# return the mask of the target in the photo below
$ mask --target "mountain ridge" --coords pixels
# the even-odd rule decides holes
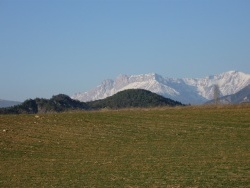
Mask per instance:
[[[250,103],[250,85],[249,85],[245,87],[239,91],[234,94],[230,95],[227,95],[219,98],[217,101],[218,104],[235,104],[246,103]],[[213,100],[209,101],[205,104],[213,104],[216,102]]]
[[[92,101],[102,99],[111,96],[120,91],[128,89],[145,89],[158,94],[165,97],[187,104],[201,104],[212,99],[213,97],[213,86],[218,83],[222,96],[229,95],[237,92],[242,89],[250,83],[250,75],[242,72],[236,71],[229,71],[220,74],[208,76],[203,78],[172,78],[164,77],[158,74],[154,73],[135,75],[120,75],[114,79],[108,79],[104,80],[101,84],[94,88],[88,91],[74,94],[71,98],[84,102]]]
[[[0,108],[9,107],[17,105],[21,103],[22,102],[14,101],[0,99]]]

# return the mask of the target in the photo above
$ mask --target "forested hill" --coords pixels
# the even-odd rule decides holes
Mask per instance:
[[[86,103],[92,108],[95,109],[107,108],[116,109],[122,108],[141,107],[149,107],[170,106],[178,106],[183,105],[182,103],[166,98],[147,90],[141,89],[130,89],[122,91],[114,95],[105,99],[89,102]]]
[[[59,95],[54,96],[50,99],[39,99],[41,98],[31,99],[27,100],[21,104],[13,107],[5,108],[1,108],[0,110],[0,114],[21,114],[26,113],[30,114],[41,113],[58,112],[62,112],[68,110],[75,110],[79,109],[80,110],[85,109],[85,110],[90,108],[86,105],[86,103],[71,99],[69,96],[63,94],[59,94]]]

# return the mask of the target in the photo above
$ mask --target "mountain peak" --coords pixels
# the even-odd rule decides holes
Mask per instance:
[[[226,76],[242,76],[240,77],[244,76],[242,77],[246,76],[249,77],[250,75],[240,71],[232,70],[230,71],[228,71],[220,74],[214,75],[217,76],[223,76],[221,77]]]
[[[224,73],[233,74],[242,73],[240,71],[232,70],[230,71]]]
[[[233,94],[237,92],[245,87],[250,84],[250,75],[242,72],[236,71],[229,71],[223,73],[203,78],[195,78],[197,79],[189,78],[180,79],[174,78],[165,78],[159,74],[153,73],[144,74],[136,75],[120,75],[113,80],[106,80],[99,86],[87,92],[81,93],[76,94],[72,96],[73,99],[77,99],[84,102],[91,101],[99,99],[103,99],[109,96],[113,95],[118,92],[129,89],[145,89],[163,96],[174,100],[179,101],[185,104],[198,104],[203,103],[213,98],[213,87],[215,84],[218,85],[222,96]]]

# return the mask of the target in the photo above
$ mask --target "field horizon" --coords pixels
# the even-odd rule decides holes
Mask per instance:
[[[60,113],[8,115],[0,115],[0,134],[1,138],[0,147],[0,187],[170,187],[250,187],[250,104],[214,106],[216,105],[151,108],[139,108],[112,110],[90,111],[72,111]]]

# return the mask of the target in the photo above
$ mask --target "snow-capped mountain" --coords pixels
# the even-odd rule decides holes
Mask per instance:
[[[221,97],[222,98],[217,99],[219,104],[232,104],[249,103],[250,101],[250,85],[247,86],[243,88],[243,89],[239,91],[234,94]],[[211,100],[206,103],[208,104],[213,104],[216,102],[213,100]]]
[[[71,97],[84,102],[91,101],[105,98],[114,94],[120,91],[128,89],[145,89],[171,99],[179,101],[186,104],[200,104],[212,99],[214,94],[213,88],[215,84],[219,86],[221,96],[233,94],[237,92],[245,87],[250,84],[250,75],[242,72],[234,71],[230,71],[221,74],[210,76],[203,78],[166,78],[160,75],[154,73],[138,75],[122,75],[118,76],[115,80],[108,79],[103,81],[100,85],[89,91],[75,94]]]

